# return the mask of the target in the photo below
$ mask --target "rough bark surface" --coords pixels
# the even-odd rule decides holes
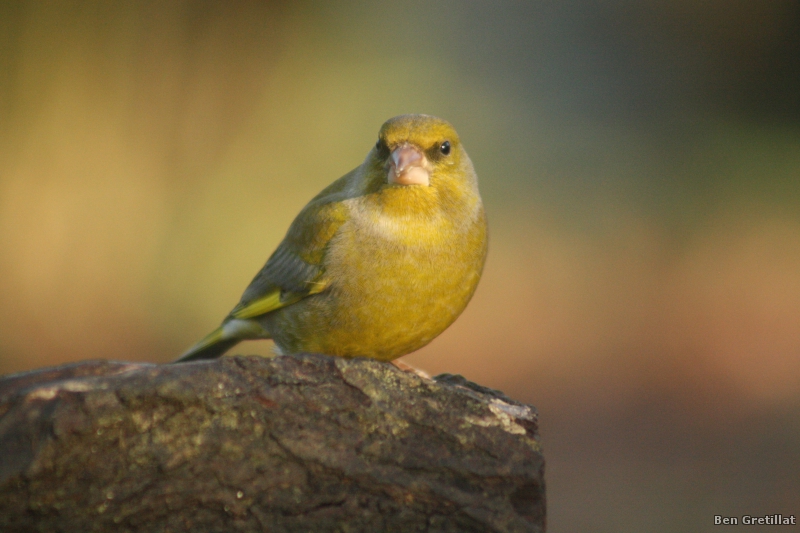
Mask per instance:
[[[213,361],[173,365],[156,365],[91,361],[0,378],[0,531],[7,532],[295,532],[441,532],[539,532],[545,529],[544,461],[540,449],[536,409],[450,374],[429,380],[373,360],[304,355],[278,358],[228,357]]]

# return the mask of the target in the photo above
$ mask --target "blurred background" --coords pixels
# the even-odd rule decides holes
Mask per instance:
[[[422,111],[453,122],[476,166],[490,222],[490,254],[481,286],[463,316],[437,340],[404,360],[434,373],[454,372],[538,406],[547,465],[550,532],[688,532],[713,530],[713,515],[800,514],[800,4],[793,0],[451,2],[15,2],[0,2],[0,374],[91,358],[168,362],[221,321],[278,243],[294,216],[320,189],[363,161],[383,121],[397,114]],[[245,343],[231,353],[270,353],[267,341]]]

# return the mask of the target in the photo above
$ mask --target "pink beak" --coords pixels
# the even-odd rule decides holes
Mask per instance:
[[[428,169],[427,160],[424,154],[415,146],[408,143],[404,143],[393,150],[391,156],[388,178],[389,183],[393,183],[403,185],[423,185],[428,186],[430,183],[430,173]]]

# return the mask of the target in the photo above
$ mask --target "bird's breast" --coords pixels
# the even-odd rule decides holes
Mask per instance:
[[[325,261],[325,271],[334,288],[351,294],[353,299],[360,301],[367,299],[379,304],[414,307],[432,299],[453,298],[458,300],[469,297],[460,295],[466,290],[470,295],[482,267],[486,244],[479,242],[486,237],[482,219],[470,224],[450,219],[440,212],[390,214],[358,204],[350,206],[351,215],[329,246]]]

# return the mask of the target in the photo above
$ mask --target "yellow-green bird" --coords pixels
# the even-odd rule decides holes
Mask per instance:
[[[378,140],[361,165],[329,185],[306,205],[291,225],[285,237],[220,326],[187,351],[178,362],[218,357],[239,341],[272,338],[281,354],[308,352],[347,357],[367,357],[388,361],[422,348],[443,331],[460,315],[476,289],[487,255],[487,224],[474,168],[453,127],[444,120],[428,115],[402,115],[388,120],[380,128]]]

